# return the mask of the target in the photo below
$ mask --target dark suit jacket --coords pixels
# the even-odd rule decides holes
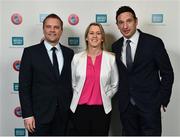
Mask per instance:
[[[19,93],[20,101],[22,112],[22,117],[24,118],[32,116],[36,116],[35,117],[39,122],[44,123],[49,122],[53,117],[56,110],[57,104],[59,105],[60,109],[64,112],[68,110],[69,110],[71,100],[72,96],[71,73],[71,61],[74,54],[72,50],[64,46],[61,45],[60,44],[64,59],[64,63],[60,77],[57,79],[53,71],[52,64],[50,60],[46,49],[43,41],[39,44],[29,47],[25,48],[23,54],[21,61],[19,77]]]
[[[121,58],[121,51],[123,44],[123,37],[116,41],[112,46],[112,50],[116,55],[116,59],[118,67],[120,80],[119,87],[119,106],[120,112],[124,112],[129,102],[130,96],[135,100],[136,104],[141,110],[146,111],[151,111],[158,108],[159,109],[161,105],[167,106],[170,100],[172,90],[172,86],[174,78],[173,70],[171,65],[170,60],[166,51],[163,43],[161,39],[157,37],[144,33],[139,30],[140,34],[139,39],[134,59],[132,71],[128,73],[126,66],[122,63]]]

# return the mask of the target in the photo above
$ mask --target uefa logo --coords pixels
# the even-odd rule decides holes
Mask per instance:
[[[11,20],[13,24],[18,25],[22,23],[22,16],[20,14],[16,13],[15,13],[11,16]]]
[[[79,22],[79,18],[76,14],[72,14],[68,17],[68,21],[70,25],[77,25]]]
[[[19,71],[20,67],[20,60],[16,60],[13,64],[13,67],[15,71]]]
[[[21,117],[22,115],[21,107],[17,107],[14,109],[14,113],[17,117]]]

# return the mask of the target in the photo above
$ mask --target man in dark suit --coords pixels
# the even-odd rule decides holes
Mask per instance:
[[[162,130],[161,125],[161,107],[165,112],[170,99],[174,77],[173,70],[169,58],[162,41],[160,38],[144,33],[137,29],[138,20],[133,9],[127,6],[122,6],[117,10],[116,15],[116,22],[119,29],[123,36],[112,45],[112,50],[116,55],[116,59],[119,71],[119,101],[120,117],[122,122],[123,130],[123,135],[130,135],[134,136],[145,135],[161,135]]]
[[[66,135],[66,131],[69,113],[69,109],[72,96],[71,75],[71,61],[74,54],[72,50],[60,44],[59,42],[63,29],[63,21],[55,14],[50,14],[45,18],[43,22],[43,26],[44,40],[40,43],[36,45],[25,48],[22,56],[19,77],[19,92],[20,102],[22,110],[22,118],[23,116],[25,126],[28,131],[29,135],[39,136],[40,135],[44,136],[57,135]]]

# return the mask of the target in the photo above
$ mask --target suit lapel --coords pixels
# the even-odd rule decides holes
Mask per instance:
[[[66,68],[67,64],[66,66],[67,61],[67,57],[66,50],[65,51],[63,46],[60,45],[62,44],[59,44],[60,47],[62,52],[63,58],[64,60],[62,69],[61,74],[63,74],[66,69]]]
[[[48,72],[49,70],[48,74],[49,72],[49,76],[50,74],[52,78],[55,79],[56,78],[54,74],[53,67],[51,61],[47,52],[47,50],[44,44],[44,40],[43,42],[42,40],[40,48],[41,51],[38,53],[42,55],[39,56],[43,58],[41,59],[43,59],[45,64],[44,63],[45,67],[45,69],[46,67]]]
[[[124,40],[123,36],[119,41],[119,43],[118,41],[119,45],[115,47],[119,48],[117,50],[120,52],[116,53],[117,55],[117,57],[121,63],[122,63],[124,68],[127,69],[127,68],[123,62],[122,61],[122,49]]]
[[[139,40],[138,41],[136,50],[133,64],[133,67],[137,64],[140,57],[143,51],[142,52],[143,46],[143,37],[142,39],[143,35],[141,31],[140,32]]]
[[[78,77],[77,79],[80,83],[78,87],[83,87],[84,83],[85,83],[86,77],[87,63],[87,52],[85,51],[83,52],[82,52],[80,57],[77,59],[79,59],[78,64],[76,69],[77,69],[76,73],[80,73],[81,76],[80,81]],[[79,88],[78,90],[80,91],[78,91],[81,95],[82,89]]]
[[[85,75],[86,77],[87,65],[87,53],[85,50],[82,54],[82,55],[79,62],[79,70],[81,71],[83,78],[82,80],[84,84],[85,81],[85,77],[86,79]]]
[[[132,69],[133,69],[138,62],[138,61],[141,56],[143,52],[142,50],[143,48],[143,41],[144,37],[143,39],[143,33],[139,30],[138,30],[140,34],[139,39],[138,41],[136,50],[134,59]],[[118,60],[116,60],[120,62],[119,63],[123,64],[123,66],[127,71],[127,68],[122,61],[122,50],[124,38],[123,37],[119,39],[116,44],[116,50],[115,48],[116,52],[116,55]]]
[[[105,77],[108,73],[109,69],[109,64],[106,63],[109,63],[107,59],[106,59],[108,55],[107,54],[104,50],[102,53],[102,58],[100,72],[100,84],[101,86],[106,84],[107,78]],[[104,69],[105,68],[107,69]]]

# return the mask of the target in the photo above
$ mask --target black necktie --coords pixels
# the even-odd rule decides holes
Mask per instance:
[[[56,47],[52,47],[51,49],[52,51],[53,63],[53,67],[55,74],[58,79],[59,76],[59,69],[58,62],[56,54],[56,52],[54,52],[58,49]]]
[[[126,64],[129,71],[131,71],[133,63],[132,59],[131,50],[130,42],[132,41],[128,40],[126,42]]]

